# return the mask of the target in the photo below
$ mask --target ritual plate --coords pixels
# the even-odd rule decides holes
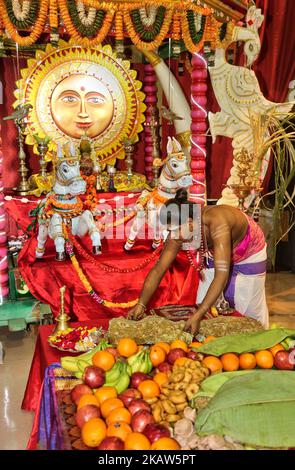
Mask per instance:
[[[75,328],[69,328],[65,331],[57,333],[48,337],[48,341],[50,346],[64,352],[81,353],[89,351],[95,347],[103,337],[103,332],[102,328],[98,328],[94,327],[90,328],[84,326],[84,327],[79,326]]]

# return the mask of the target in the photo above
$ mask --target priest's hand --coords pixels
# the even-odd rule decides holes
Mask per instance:
[[[186,323],[185,328],[186,331],[190,331],[194,336],[198,333],[200,325],[203,315],[201,314],[196,310],[196,311]]]
[[[128,312],[127,317],[128,319],[133,320],[138,320],[142,319],[145,315],[145,311],[144,307],[138,304],[137,304]]]

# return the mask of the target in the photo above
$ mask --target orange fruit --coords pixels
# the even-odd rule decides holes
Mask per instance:
[[[211,341],[216,339],[216,337],[212,335],[210,335],[204,340],[204,344],[205,344]]]
[[[176,359],[173,365],[176,365],[174,364],[181,366],[182,366],[186,363],[187,359],[186,357],[180,357]]]
[[[154,345],[153,345],[151,349],[153,349],[155,347],[161,347],[166,353],[167,354],[169,353],[170,349],[170,345],[168,343],[164,342],[159,342]]]
[[[81,436],[84,443],[86,445],[89,447],[97,447],[102,441],[106,437],[106,433],[107,429],[105,424],[103,420],[99,418],[92,418],[82,426]]]
[[[141,433],[135,432],[133,432],[127,435],[125,442],[125,450],[149,450],[151,446],[149,441],[145,435]]]
[[[123,338],[121,339],[120,339],[117,346],[117,350],[121,356],[125,357],[129,357],[136,353],[138,350],[138,346],[136,342],[133,339],[129,338]]]
[[[110,399],[106,399],[101,405],[100,410],[103,417],[104,418],[106,418],[113,410],[117,408],[124,407],[124,405],[122,401],[120,399],[116,398],[108,398]]]
[[[188,351],[188,347],[184,340],[174,340],[170,345],[170,349],[174,349],[178,348],[182,349],[186,352]]]
[[[115,388],[116,387],[107,386],[103,386],[96,390],[94,394],[97,399],[99,403],[99,405],[103,405],[101,404],[108,399],[113,398],[117,398],[117,392]]]
[[[125,422],[121,421],[115,421],[110,424],[107,429],[107,434],[106,432],[107,437],[113,437],[111,436],[117,437],[125,441],[128,435],[132,432],[132,427],[131,429],[130,425]]]
[[[273,355],[275,358],[276,353],[280,351],[284,351],[285,349],[282,344],[279,343],[274,346],[268,349]]]
[[[274,359],[273,355],[270,351],[266,350],[262,350],[255,353],[255,357],[257,362],[257,366],[264,369],[269,369],[273,367],[274,363]]]
[[[175,439],[167,437],[163,437],[154,442],[151,447],[151,450],[180,450],[181,448],[177,441]]]
[[[116,361],[114,356],[110,352],[102,350],[95,353],[92,357],[92,364],[95,366],[99,367],[105,371],[107,371],[111,369],[115,363]]]
[[[256,366],[256,359],[254,354],[250,353],[243,353],[239,356],[239,360],[240,368],[245,370],[250,369],[254,369]]]
[[[106,419],[106,422],[108,426],[113,423],[116,422],[124,422],[130,425],[132,416],[131,414],[127,409],[123,407],[119,407],[112,410],[108,415]]]
[[[226,353],[222,355],[220,359],[222,363],[223,369],[225,371],[235,371],[239,369],[239,356],[233,353]]]
[[[193,342],[188,346],[191,348],[197,348],[203,346],[203,343],[196,341],[194,342]]]
[[[154,367],[156,367],[160,364],[164,362],[166,358],[166,354],[165,350],[158,346],[154,346],[150,351],[150,359]]]
[[[167,374],[162,372],[158,372],[158,373],[154,375],[153,380],[161,387],[169,381],[168,376]]]
[[[160,390],[159,386],[155,381],[151,380],[144,380],[139,384],[138,389],[141,393],[144,399],[145,398],[154,398],[159,396],[160,394]]]
[[[222,363],[220,359],[214,356],[208,356],[204,358],[202,362],[212,373],[214,372],[221,371],[223,367]]]
[[[94,405],[98,407],[99,407],[99,403],[96,397],[92,394],[84,394],[80,399],[78,404],[77,409],[78,410],[84,406],[87,405]]]

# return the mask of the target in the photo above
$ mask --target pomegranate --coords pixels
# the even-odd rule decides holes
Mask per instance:
[[[132,430],[135,432],[142,433],[147,425],[155,423],[155,421],[152,415],[149,411],[143,409],[143,410],[138,411],[132,416],[131,423]]]
[[[159,372],[162,372],[167,374],[168,373],[172,371],[172,365],[167,362],[162,362],[164,363],[159,364],[157,368]]]
[[[150,423],[152,424],[147,424],[143,431],[143,433],[149,440],[151,444],[152,444],[159,439],[163,437],[170,437],[170,433],[169,429],[164,426],[160,424],[156,424]]]
[[[191,352],[190,350],[187,354],[187,358],[189,358],[193,360],[198,360],[199,355],[200,354],[196,352],[191,350]]]
[[[288,351],[278,351],[275,356],[274,361],[274,366],[281,370],[293,370],[295,365],[290,362],[290,352]]]
[[[95,366],[87,366],[84,371],[83,380],[85,383],[87,385],[92,389],[101,387],[105,382],[105,371],[99,367]]]
[[[84,406],[78,410],[75,416],[76,423],[79,428],[83,428],[81,427],[88,421],[93,418],[100,418],[100,411],[98,407],[94,405],[89,404]]]
[[[150,405],[144,401],[140,399],[133,399],[128,406],[128,410],[130,411],[131,415],[133,415],[138,412],[138,411],[143,410],[150,412],[151,410]]]
[[[131,388],[126,390],[117,396],[119,397],[117,398],[121,399],[125,406],[126,407],[128,408],[129,405],[133,400],[142,398],[142,395],[140,391],[136,389]]]
[[[97,449],[100,450],[124,450],[124,443],[120,438],[113,436],[112,437],[108,437],[103,440],[100,444]]]
[[[110,347],[106,348],[105,351],[107,351],[112,354],[115,358],[116,360],[119,356],[119,354],[117,350],[117,349]]]
[[[167,359],[170,364],[174,364],[175,360],[182,357],[186,357],[186,354],[184,350],[180,348],[175,348],[170,351],[167,356]]]
[[[72,389],[71,394],[71,399],[77,406],[78,404],[80,399],[82,395],[88,394],[92,394],[92,389],[88,386],[84,384],[78,384]]]
[[[133,388],[137,389],[139,384],[140,384],[142,381],[147,380],[150,378],[147,374],[140,372],[136,372],[131,375],[130,385],[132,389]]]

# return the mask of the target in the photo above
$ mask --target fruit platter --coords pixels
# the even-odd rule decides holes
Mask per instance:
[[[52,335],[48,337],[48,341],[51,346],[65,352],[77,353],[89,351],[95,347],[101,340],[103,336],[103,329],[94,327],[90,328],[83,326],[73,328],[69,328],[65,330]]]
[[[295,383],[295,330],[277,329],[220,337],[208,336],[202,341],[187,342],[181,339],[162,341],[149,345],[138,344],[131,336],[117,337],[115,345],[104,339],[93,349],[78,356],[68,356],[61,358],[61,368],[80,381],[63,397],[71,414],[67,419],[72,425],[70,433],[75,439],[73,448],[87,450],[231,450],[289,448],[295,446],[295,435],[291,432],[295,417],[295,400],[293,394]],[[268,420],[268,429],[253,428],[253,422],[259,414],[261,422]],[[240,411],[233,414],[232,409],[236,405]],[[226,435],[222,423],[227,420]],[[220,407],[222,398],[225,404]],[[241,423],[236,422],[240,417]]]

